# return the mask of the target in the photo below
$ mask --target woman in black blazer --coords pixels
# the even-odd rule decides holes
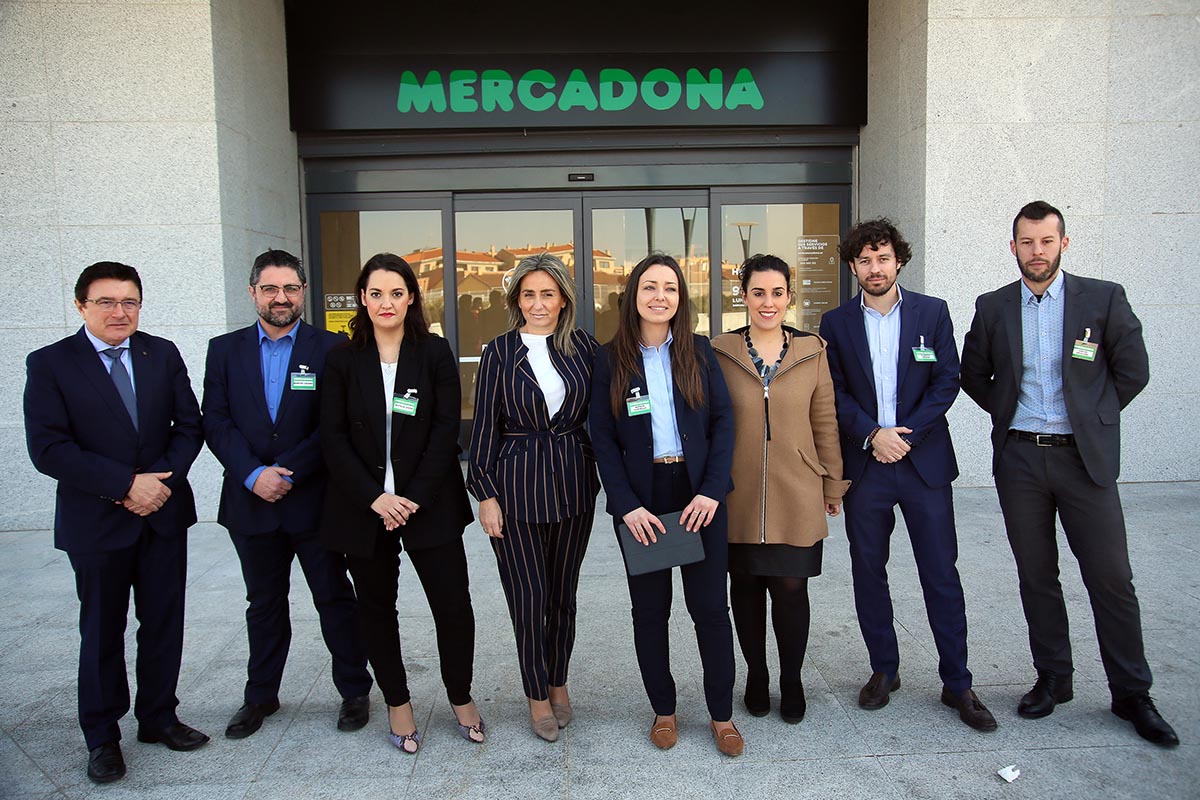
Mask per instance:
[[[462,533],[473,518],[458,462],[457,432],[462,399],[457,366],[446,340],[428,333],[418,283],[408,263],[393,254],[377,254],[366,263],[355,286],[358,304],[349,343],[328,353],[321,407],[321,445],[330,473],[320,537],[328,547],[346,554],[357,597],[359,618],[376,680],[388,704],[391,742],[406,753],[415,753],[422,739],[413,714],[401,651],[397,615],[397,584],[401,550],[406,549],[423,587],[435,621],[442,677],[462,736],[470,742],[483,742],[485,726],[470,695],[475,630]]]
[[[704,559],[681,567],[686,605],[694,623],[703,667],[705,696],[718,749],[726,755],[739,756],[745,743],[731,719],[734,676],[733,639],[727,600],[727,520],[724,498],[730,490],[734,431],[731,403],[721,371],[707,339],[692,333],[691,314],[685,279],[675,259],[658,253],[641,261],[630,274],[621,303],[617,332],[598,357],[594,377],[590,423],[598,465],[615,525],[624,522],[639,542],[652,547],[666,530],[658,515],[681,511],[681,524],[703,539]],[[649,734],[652,742],[664,750],[677,741],[675,684],[669,670],[669,627],[672,587],[672,569],[628,577],[637,657],[645,688],[656,715]]]
[[[575,634],[576,592],[580,570],[589,539],[599,485],[589,438],[585,428],[590,396],[592,365],[598,345],[590,335],[575,328],[575,283],[559,259],[544,253],[520,261],[507,288],[507,303],[512,329],[489,343],[483,352],[477,379],[468,486],[480,503],[479,522],[491,540],[514,627],[524,691],[528,699],[532,731],[542,739],[554,742],[573,716],[566,682]]]

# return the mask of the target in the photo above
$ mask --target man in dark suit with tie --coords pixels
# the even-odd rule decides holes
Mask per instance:
[[[1090,597],[1114,714],[1133,723],[1138,734],[1159,745],[1175,746],[1179,739],[1150,699],[1151,673],[1144,654],[1140,611],[1132,580],[1123,514],[1116,482],[1119,473],[1120,413],[1149,382],[1149,367],[1141,326],[1119,284],[1062,273],[1059,263],[1069,244],[1062,213],[1042,200],[1027,204],[1014,218],[1012,248],[1022,279],[977,298],[975,316],[963,348],[962,387],[992,417],[993,473],[1010,543],[1015,557],[1037,681],[1017,706],[1020,716],[1042,718],[1073,697],[1071,657],[1067,615],[1060,584],[1055,517],[1057,512]]]
[[[823,316],[819,333],[827,342],[846,477],[853,482],[845,498],[846,527],[850,550],[857,613],[873,673],[859,694],[858,704],[867,711],[882,708],[900,685],[898,648],[886,569],[897,504],[905,518],[939,658],[942,703],[957,710],[962,721],[979,731],[995,730],[995,718],[974,693],[967,659],[965,601],[956,565],[957,544],[951,483],[959,473],[945,415],[959,392],[957,350],[946,302],[899,288],[897,274],[911,256],[911,249],[888,219],[862,222],[847,233],[839,252],[860,285],[862,293]]]
[[[288,596],[293,558],[298,558],[319,615],[323,637],[332,657],[333,682],[343,698],[336,726],[343,731],[359,730],[368,722],[370,680],[355,611],[355,601],[343,555],[326,549],[316,537],[327,476],[319,445],[319,397],[326,353],[345,338],[313,327],[301,320],[306,282],[301,262],[287,251],[268,250],[255,259],[247,288],[260,318],[251,326],[210,340],[203,396],[204,430],[208,445],[225,468],[218,520],[228,530],[240,560],[247,591],[248,674],[243,703],[227,725],[226,737],[239,740],[257,732],[265,718],[279,709],[278,693],[291,639]]]
[[[195,503],[186,476],[202,445],[200,412],[182,358],[172,342],[137,331],[142,298],[142,281],[134,268],[114,262],[100,262],[85,268],[75,284],[75,305],[85,323],[77,333],[28,355],[24,408],[28,451],[36,469],[57,480],[54,547],[66,551],[73,569],[80,606],[79,720],[89,752],[87,775],[97,784],[117,780],[125,774],[118,721],[130,708],[124,637],[131,588],[134,592],[138,622],[136,715],[139,741],[164,744],[172,750],[194,750],[209,741],[206,735],[178,721],[176,692],[182,652],[188,527],[196,522]]]

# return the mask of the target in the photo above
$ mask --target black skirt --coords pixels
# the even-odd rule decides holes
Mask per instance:
[[[763,577],[814,577],[821,574],[823,543],[822,539],[811,546],[804,547],[775,543],[761,543],[755,544],[733,543],[728,544],[729,572],[733,573]]]

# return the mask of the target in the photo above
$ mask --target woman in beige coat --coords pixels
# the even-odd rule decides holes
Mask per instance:
[[[782,325],[791,298],[789,265],[774,255],[755,255],[742,266],[741,285],[751,324],[712,341],[732,399],[736,434],[733,468],[734,491],[728,495],[730,596],[734,620],[748,672],[744,700],[748,712],[761,717],[770,711],[769,674],[766,659],[766,595],[771,594],[773,623],[780,657],[780,714],[787,723],[799,723],[806,711],[801,672],[809,631],[808,578],[821,574],[822,541],[828,534],[825,515],[836,516],[849,482],[843,480],[833,388],[822,338]]]

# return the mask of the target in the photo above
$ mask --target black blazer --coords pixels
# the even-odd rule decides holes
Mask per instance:
[[[904,289],[900,312],[900,342],[897,357],[897,396],[896,425],[911,428],[912,449],[907,457],[923,481],[931,487],[949,486],[959,473],[946,415],[959,393],[959,356],[946,301]],[[827,354],[835,392],[839,432],[841,436],[845,478],[857,483],[873,453],[862,445],[877,424],[878,412],[872,361],[859,294],[839,306],[823,315],[819,332],[827,343]],[[926,347],[936,352],[936,362],[916,362],[911,349],[918,346],[923,336]]]
[[[300,372],[299,364],[316,377],[316,391],[294,391],[285,383],[275,422],[270,419],[263,385],[258,324],[211,339],[208,349],[202,407],[206,443],[225,469],[217,522],[241,534],[257,534],[283,530],[293,534],[316,530],[319,521],[327,474],[319,443],[319,393],[324,389],[324,364],[328,350],[346,341],[345,336],[317,329],[300,320],[286,374]],[[256,468],[277,464],[292,470],[293,488],[275,504],[264,500],[245,488],[244,481]]]
[[[1064,274],[1063,295],[1064,299],[1062,357],[1064,399],[1078,450],[1092,481],[1099,485],[1113,485],[1120,473],[1120,411],[1149,384],[1149,365],[1140,322],[1132,310],[1121,285],[1112,282]],[[975,316],[965,340],[962,357],[962,389],[992,417],[993,473],[1006,443],[1009,426],[1015,414],[1023,368],[1023,339],[1020,280],[977,298]],[[1091,328],[1090,341],[1099,345],[1095,360],[1091,362],[1070,357],[1075,339],[1083,339],[1086,328]]]
[[[139,423],[137,430],[92,344],[82,328],[75,334],[28,355],[24,405],[27,445],[35,469],[57,480],[54,546],[71,554],[118,550],[134,543],[143,530],[143,519],[120,505],[137,472],[173,472],[165,482],[172,494],[161,509],[143,518],[160,535],[181,535],[197,520],[194,499],[186,476],[203,443],[200,412],[182,357],[173,342],[137,331],[131,337],[130,350]]]
[[[348,344],[331,350],[326,360],[325,387],[321,394],[321,448],[330,473],[320,528],[321,539],[327,547],[349,555],[368,557],[374,553],[376,536],[399,535],[406,549],[424,549],[444,544],[460,536],[473,519],[459,464],[458,428],[461,411],[461,390],[457,365],[446,339],[431,334],[419,340],[405,337],[398,359],[395,391],[401,395],[413,387],[419,400],[415,417],[392,412],[386,405],[378,352],[373,344],[358,350]],[[397,494],[417,502],[421,508],[394,532],[386,531],[379,516],[369,506],[383,493],[386,413],[392,415],[391,457]]]
[[[612,380],[611,347],[606,345],[598,355],[593,380],[590,422],[596,457],[607,498],[607,511],[618,521],[636,508],[649,506],[652,486],[653,444],[650,414],[629,417],[624,407],[614,419],[609,393]],[[676,418],[686,465],[694,492],[724,503],[733,486],[731,475],[734,443],[734,421],[731,400],[714,352],[707,338],[694,334],[697,357],[700,362],[705,402],[697,409],[690,408],[676,386],[674,392]],[[642,397],[650,396],[644,374],[640,370],[623,393],[626,397],[634,387],[640,388]]]
[[[564,382],[566,393],[562,408],[552,419],[527,357],[528,351],[517,328],[494,339],[484,350],[476,380],[475,413],[472,432],[468,488],[479,501],[497,497],[504,515],[527,522],[546,523],[593,512],[599,487],[592,446],[585,426],[591,393],[593,362],[599,346],[593,337],[578,328],[571,333],[577,354],[569,359],[555,349],[552,338],[549,343],[550,358]]]

